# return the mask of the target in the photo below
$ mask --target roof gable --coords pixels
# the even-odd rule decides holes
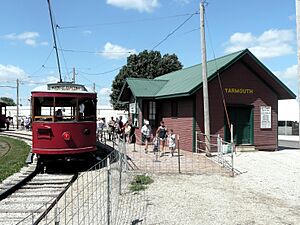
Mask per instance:
[[[202,85],[202,64],[197,64],[197,65],[180,70],[171,73],[155,78],[155,80],[168,80],[168,82],[156,95],[157,98],[168,96],[175,96],[177,95],[186,96],[190,95],[193,91]],[[209,80],[218,70],[220,70],[227,65],[244,52],[245,51],[238,51],[240,52],[233,53],[219,58],[215,60],[207,61],[207,76]]]

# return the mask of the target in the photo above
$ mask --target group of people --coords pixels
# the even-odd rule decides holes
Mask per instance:
[[[165,148],[167,143],[169,148],[170,153],[170,157],[174,156],[174,152],[176,147],[176,136],[173,131],[173,129],[168,130],[163,120],[160,123],[160,125],[153,135],[152,130],[150,124],[148,120],[144,120],[144,124],[141,129],[142,143],[145,144],[145,153],[148,153],[149,144],[150,144],[152,140],[153,146],[153,152],[157,155],[160,151],[160,156],[164,156],[166,153]],[[136,141],[135,131],[136,127],[132,123],[130,119],[124,123],[122,118],[124,117],[120,116],[115,119],[112,117],[106,124],[105,118],[98,118],[97,123],[97,137],[98,141],[102,141],[106,133],[108,134],[108,140],[111,141],[117,138],[122,138],[125,142],[130,143],[135,143]]]
[[[141,130],[142,137],[142,141],[145,145],[145,153],[148,153],[148,150],[149,144],[151,140],[152,139],[153,145],[153,152],[157,154],[160,150],[160,155],[161,157],[165,155],[165,150],[166,142],[168,142],[169,149],[170,151],[170,157],[174,156],[174,152],[176,147],[176,136],[171,128],[169,132],[167,128],[165,125],[164,121],[160,121],[160,125],[154,134],[154,137],[153,137],[150,124],[148,120],[145,120],[143,126]]]
[[[22,130],[25,130],[30,131],[31,129],[31,117],[29,116],[24,117],[26,118],[21,117],[18,119],[20,120],[18,120]],[[15,128],[15,123],[14,125],[13,117],[9,116],[5,118],[5,126],[7,131],[8,129],[9,131],[10,127]]]
[[[108,134],[108,138],[110,141],[114,139],[118,136],[119,138],[124,139],[125,142],[131,143],[135,143],[135,136],[134,131],[135,133],[135,128],[132,124],[130,120],[127,120],[124,124],[123,120],[123,116],[119,116],[114,120],[113,116],[106,124],[105,118],[98,118],[97,123],[97,133],[98,139],[99,141],[103,141],[104,135],[106,131]]]

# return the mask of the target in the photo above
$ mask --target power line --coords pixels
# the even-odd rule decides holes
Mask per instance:
[[[164,42],[172,35],[178,30],[194,16],[195,15],[200,13],[198,11],[192,14],[190,14],[190,16],[185,20],[171,32],[163,39],[155,45],[152,49],[153,50],[163,43]]]
[[[126,51],[122,52],[118,51],[119,52],[115,52],[109,51],[111,52],[105,51],[96,51],[82,50],[66,49],[61,48],[57,49],[63,52],[66,52],[81,53],[99,54],[103,53],[114,54],[130,54],[134,52],[131,51]]]
[[[0,87],[7,88],[16,88],[18,87],[7,85],[0,85]]]
[[[55,31],[59,45],[60,48],[62,48],[62,47],[59,36],[57,30],[58,26],[55,18],[54,16],[55,27]],[[64,63],[68,78],[70,79],[69,74],[67,63],[64,55],[62,51],[61,53],[63,58]]]
[[[79,72],[80,72],[87,75],[94,76],[107,74],[118,70],[122,68],[124,66],[120,66],[111,70],[106,71],[97,73],[89,73],[82,71],[79,70]]]
[[[186,13],[184,14],[180,14],[167,16],[151,18],[147,18],[136,20],[118,21],[114,22],[110,22],[94,24],[77,25],[63,26],[58,26],[59,29],[71,29],[92,27],[103,26],[118,25],[134,23],[138,23],[151,21],[155,21],[159,20],[176,18],[181,17],[192,15],[190,13]]]
[[[231,128],[230,130],[231,125],[229,124],[231,124],[229,116],[227,109],[227,106],[225,96],[223,91],[223,87],[220,75],[219,70],[220,69],[216,62],[216,57],[215,52],[213,46],[211,35],[208,22],[207,16],[205,14],[205,18],[207,26],[208,34],[210,42],[211,49],[213,53],[215,67],[217,72],[218,81],[221,94],[223,105],[226,117],[228,129],[229,129],[231,133]],[[206,3],[205,1],[204,3]]]
[[[38,68],[40,69],[38,69],[34,72],[28,77],[38,77],[33,75],[35,75],[35,74],[39,72],[44,68],[45,68],[45,65],[50,57],[54,49],[53,47],[50,52],[44,61],[44,63]]]

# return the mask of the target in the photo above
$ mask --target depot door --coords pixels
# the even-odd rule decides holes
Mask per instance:
[[[233,125],[234,142],[238,145],[243,144],[253,144],[253,107],[245,106],[234,107],[230,106],[231,107],[227,107],[228,114],[230,119],[230,121]],[[227,141],[230,141],[230,132],[226,120],[225,127],[226,127],[225,132],[225,136]]]

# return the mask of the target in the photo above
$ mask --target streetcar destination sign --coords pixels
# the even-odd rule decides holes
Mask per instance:
[[[82,85],[75,84],[69,83],[57,83],[55,84],[48,84],[48,90],[59,91],[86,91],[85,87]]]

